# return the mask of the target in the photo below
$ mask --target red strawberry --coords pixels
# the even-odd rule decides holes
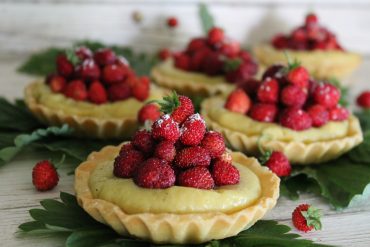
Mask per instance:
[[[194,107],[192,102],[190,98],[186,97],[187,96],[180,95],[178,98],[179,102],[179,106],[172,111],[171,116],[177,123],[181,123],[184,121],[191,115],[194,113]]]
[[[140,165],[144,160],[144,155],[139,151],[132,149],[133,150],[129,149],[126,151],[121,150],[120,154],[115,158],[113,172],[115,176],[125,178],[132,178]]]
[[[56,75],[49,77],[47,83],[48,83],[52,91],[58,93],[58,92],[62,92],[65,88],[67,84],[67,83],[64,77]]]
[[[94,60],[101,66],[110,65],[108,64],[113,64],[116,60],[116,56],[114,52],[111,49],[107,48],[102,48],[104,49],[99,49],[94,55]]]
[[[136,131],[132,138],[131,144],[138,150],[142,152],[145,156],[148,156],[152,154],[154,150],[155,142],[150,132],[146,130],[138,130],[140,131]]]
[[[131,97],[131,89],[129,84],[127,83],[121,82],[110,86],[108,89],[108,94],[109,98],[111,101],[115,101],[124,100],[130,97]]]
[[[34,167],[32,173],[32,180],[33,184],[38,191],[45,191],[53,189],[58,183],[59,179],[58,173],[57,172],[55,168],[51,162],[47,160],[45,160],[38,162]]]
[[[119,153],[120,155],[126,152],[133,150],[135,150],[135,149],[131,142],[126,142],[128,143],[123,144],[121,148]]]
[[[268,168],[278,176],[280,177],[289,176],[291,172],[291,166],[289,161],[285,155],[281,152],[277,151],[274,151],[270,154],[268,154],[269,156],[267,161],[262,163],[268,167]]]
[[[320,210],[317,209],[307,204],[302,204],[298,206],[297,206],[293,212],[292,215],[292,220],[293,224],[297,229],[301,231],[306,232],[310,231],[314,229],[316,230],[320,230],[322,226],[320,220],[321,215]]]
[[[249,79],[241,82],[238,82],[236,83],[237,87],[242,89],[249,95],[255,95],[260,85],[260,81],[256,79],[252,78]]]
[[[214,180],[216,186],[232,185],[235,184],[239,183],[240,178],[240,174],[237,168],[228,162],[221,161],[219,160],[220,161],[215,161],[212,168],[212,176]]]
[[[175,17],[169,17],[167,20],[167,26],[171,28],[174,28],[178,26],[178,19]]]
[[[340,106],[341,105],[338,105],[330,109],[329,110],[329,119],[332,121],[342,121],[348,119],[349,115],[349,111],[345,108]]]
[[[209,52],[205,58],[204,58],[202,66],[202,71],[206,74],[210,76],[214,76],[220,74],[222,71],[224,66],[224,62],[220,53],[218,52]]]
[[[75,53],[80,60],[82,61],[89,58],[92,58],[93,54],[91,50],[88,48],[84,46],[81,46],[75,49]]]
[[[195,71],[199,71],[201,70],[205,60],[206,60],[208,55],[212,52],[209,48],[206,47],[194,53],[190,59],[190,70]]]
[[[224,32],[221,28],[215,27],[214,27],[209,30],[207,39],[208,43],[212,45],[216,45],[220,43],[224,40]]]
[[[138,170],[134,180],[137,185],[141,187],[148,188],[163,189],[168,188],[174,185],[176,179],[174,171],[168,164],[166,161],[155,158],[150,158],[143,163]]]
[[[281,102],[286,106],[294,106],[299,108],[303,106],[305,103],[307,98],[307,94],[300,86],[292,85],[287,85],[281,92]]]
[[[174,162],[178,167],[183,168],[188,168],[194,166],[209,166],[211,161],[211,158],[207,150],[199,146],[195,146],[191,147],[187,147],[181,150],[176,154]]]
[[[214,181],[208,169],[204,167],[194,167],[180,173],[178,177],[178,183],[180,186],[191,187],[199,189],[213,189],[214,187]]]
[[[236,89],[229,95],[227,99],[224,107],[229,110],[233,112],[241,113],[242,114],[246,114],[249,110],[251,106],[251,101],[248,95],[241,89]]]
[[[278,102],[279,94],[279,85],[278,81],[274,79],[269,78],[262,82],[257,91],[257,99],[262,103],[269,103],[273,104]]]
[[[95,63],[93,59],[86,59],[81,64],[76,67],[76,72],[79,78],[80,78],[86,81],[90,81],[99,79],[100,75],[100,70],[99,66]]]
[[[178,123],[174,121],[174,120],[170,115],[166,114],[165,114],[155,121],[152,126],[152,135],[154,139],[159,140],[167,140],[175,142],[180,136],[180,132],[179,128]]]
[[[309,114],[308,114],[303,110],[298,108],[290,107],[292,108],[288,108],[283,111],[280,117],[280,124],[283,126],[297,131],[301,131],[312,127],[312,120]]]
[[[74,67],[72,63],[67,59],[66,55],[62,54],[63,55],[58,55],[56,60],[57,68],[58,73],[64,77],[69,77],[73,74],[74,70]]]
[[[282,65],[276,64],[278,65],[273,65],[267,68],[263,74],[262,76],[262,80],[265,80],[270,77],[271,78],[281,78],[283,75],[284,66]]]
[[[142,107],[138,113],[138,119],[139,123],[143,124],[147,120],[153,121],[153,122],[160,117],[160,113],[159,108],[156,104],[147,104]]]
[[[142,101],[146,100],[149,96],[150,90],[150,83],[149,78],[144,76],[144,77],[137,78],[135,81],[136,81],[132,87],[132,94],[137,100]]]
[[[370,91],[365,91],[361,93],[357,98],[357,102],[358,106],[365,108],[370,108]]]
[[[171,141],[162,141],[155,147],[154,156],[160,159],[167,160],[165,161],[172,162],[175,157],[176,153],[176,149],[174,143]]]
[[[271,43],[272,43],[273,46],[277,49],[282,49],[287,48],[289,40],[289,38],[288,38],[283,34],[278,34],[274,36]]]
[[[329,119],[329,114],[327,110],[322,105],[317,104],[310,106],[307,110],[307,112],[310,116],[312,120],[312,126],[317,127],[323,126],[323,125],[327,123]]]
[[[180,54],[175,54],[174,57],[175,63],[175,67],[186,71],[190,69],[190,57],[184,53],[178,53]]]
[[[181,133],[180,140],[184,145],[191,146],[199,145],[203,138],[206,131],[206,127],[205,122],[201,116],[197,113],[188,117],[184,122],[181,127],[180,131]]]
[[[232,157],[230,153],[226,151],[221,155],[221,156],[215,159],[215,161],[221,161],[232,164]]]
[[[171,51],[169,49],[163,48],[165,49],[161,49],[158,54],[158,57],[161,58],[159,59],[163,61],[171,57],[172,55]]]
[[[258,103],[253,105],[249,113],[249,116],[253,119],[262,122],[274,122],[276,119],[278,112],[277,106],[273,104],[270,104]]]
[[[88,97],[90,101],[96,104],[102,104],[107,102],[108,98],[107,92],[103,85],[98,81],[93,81],[90,85],[88,93]]]
[[[306,88],[308,87],[309,79],[309,74],[307,70],[303,67],[301,66],[299,66],[289,71],[287,75],[287,80],[291,83],[295,85],[299,86],[302,88]]]
[[[318,23],[318,19],[316,15],[313,13],[311,13],[307,15],[305,21],[305,25],[308,26],[316,25]]]
[[[230,58],[233,58],[237,57],[240,52],[241,52],[240,47],[240,43],[236,41],[231,40],[224,43],[223,43],[220,49],[220,52],[226,56]],[[250,58],[250,56],[249,53],[243,51],[242,55],[239,55],[240,57],[246,58],[244,54],[248,54]],[[249,58],[248,61],[250,60]]]
[[[256,74],[258,70],[258,67],[256,63],[254,62],[244,62],[240,64],[240,65],[236,70],[228,72],[225,77],[226,77],[226,80],[230,82],[234,82],[239,83],[237,82],[242,82],[251,78],[252,78],[252,76]]]
[[[292,32],[291,37],[294,42],[306,42],[307,38],[307,34],[305,28],[301,27],[300,27],[296,29]]]
[[[207,47],[207,44],[205,39],[203,38],[195,38],[191,40],[188,45],[186,51],[191,54],[197,52],[202,49]]]
[[[336,106],[338,103],[341,96],[341,94],[338,88],[337,89],[334,85],[327,83],[322,83],[315,87],[315,88],[312,96],[315,102],[327,108],[331,108]]]
[[[74,81],[70,81],[66,87],[64,93],[66,97],[72,98],[75,100],[79,101],[83,101],[87,99],[88,97],[88,95],[86,87],[84,82],[80,80],[72,80]]]
[[[203,139],[201,142],[201,146],[206,149],[209,153],[212,159],[220,157],[225,151],[225,144],[223,136],[219,133],[214,131],[210,131],[205,134]]]
[[[127,70],[125,66],[114,64],[109,64],[104,67],[102,75],[104,82],[106,82],[108,84],[114,84],[122,81],[127,75],[126,70]]]

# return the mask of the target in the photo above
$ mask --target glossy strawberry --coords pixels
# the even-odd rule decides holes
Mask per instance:
[[[212,159],[220,157],[225,151],[225,144],[223,136],[219,133],[214,131],[208,131],[204,136],[203,140],[202,140],[200,145],[209,152],[210,155]]]
[[[138,119],[139,123],[143,124],[147,120],[149,120],[153,122],[160,117],[160,113],[159,108],[156,104],[149,104],[145,105],[139,110],[138,115]]]
[[[56,63],[58,74],[59,74],[64,77],[69,77],[73,74],[74,70],[74,67],[72,63],[67,59],[66,55],[62,54],[63,55],[58,55],[57,60],[56,58]]]
[[[303,66],[299,66],[289,71],[287,75],[287,80],[291,83],[302,88],[306,88],[308,87],[309,79],[309,73]]]
[[[302,107],[305,103],[307,99],[307,94],[300,86],[294,85],[288,85],[282,89],[280,97],[281,101],[284,105],[290,107],[288,106]]]
[[[52,189],[58,184],[59,178],[58,174],[55,168],[51,162],[47,160],[43,160],[43,161],[38,162],[34,167],[32,171],[32,182],[35,187],[38,191],[47,191]]]
[[[262,122],[273,122],[276,120],[278,112],[277,106],[273,104],[270,104],[258,103],[253,105],[249,113],[249,116],[253,119]]]
[[[199,146],[195,146],[193,147],[187,147],[179,151],[178,152],[175,157],[174,164],[179,167],[182,168],[187,168],[195,166],[204,166],[206,167],[210,165],[211,159],[209,152],[205,149]]]
[[[134,180],[137,185],[141,187],[148,188],[159,189],[163,189],[168,188],[174,185],[176,179],[174,171],[171,167],[166,161],[155,158],[150,158],[143,163],[138,169]]]
[[[242,114],[246,114],[249,110],[251,106],[251,101],[248,95],[241,89],[236,89],[229,95],[227,99],[224,107],[229,110],[233,112],[241,113]]]
[[[138,150],[140,151],[147,156],[151,155],[153,153],[155,145],[155,142],[150,132],[146,130],[138,130],[140,131],[136,131],[132,138],[131,144]]]
[[[108,88],[108,94],[109,98],[111,101],[115,101],[124,100],[130,97],[131,97],[132,94],[130,86],[128,83],[120,82],[121,83],[116,83]]]
[[[332,121],[342,121],[348,119],[349,115],[350,115],[349,111],[345,108],[339,105],[338,105],[330,109],[329,110],[329,119]]]
[[[127,76],[126,71],[127,70],[126,67],[120,65],[114,64],[111,64],[104,66],[103,70],[102,75],[103,80],[108,84],[114,84],[122,81]]]
[[[73,99],[79,101],[83,101],[87,99],[88,97],[88,93],[85,84],[82,80],[74,80],[69,82],[64,91],[65,96]]]
[[[175,142],[180,136],[180,131],[178,123],[174,121],[174,120],[170,115],[166,114],[165,114],[155,121],[152,126],[152,135],[154,139],[159,140],[167,140]]]
[[[264,103],[268,103],[273,104],[278,102],[279,96],[279,85],[278,81],[274,79],[269,78],[262,82],[257,91],[257,98],[259,102]]]
[[[329,83],[321,83],[314,89],[312,97],[316,103],[321,105],[327,108],[331,108],[336,106],[338,103],[341,96],[340,90],[333,85]]]
[[[76,67],[76,72],[79,78],[80,78],[86,81],[90,81],[99,79],[100,75],[101,72],[99,67],[95,62],[93,59],[85,59],[82,63]]]
[[[201,116],[197,113],[188,117],[184,122],[181,127],[180,131],[181,133],[180,140],[184,145],[191,146],[199,145],[203,138],[206,131],[206,127],[205,122]]]
[[[118,177],[127,178],[132,178],[137,170],[138,168],[144,160],[144,156],[140,151],[132,149],[125,151],[121,150],[120,154],[116,157],[114,163],[113,174]]]
[[[365,91],[361,93],[357,98],[357,102],[358,106],[362,107],[363,108],[370,108],[370,91]]]
[[[297,206],[293,212],[292,215],[292,221],[294,226],[300,231],[306,232],[310,231],[314,229],[316,230],[320,230],[322,226],[321,223],[320,219],[321,215],[320,210],[317,209],[313,207],[308,204],[302,204],[298,206]]]
[[[176,153],[176,149],[174,143],[171,141],[163,141],[159,143],[158,143],[155,148],[154,155],[157,158],[165,160],[169,162],[172,162],[175,157]]]
[[[224,32],[221,28],[215,27],[214,27],[210,29],[208,33],[207,42],[212,45],[215,45],[220,43],[224,40],[225,34],[224,36]]]
[[[108,97],[107,92],[103,85],[98,81],[94,81],[90,84],[88,92],[88,97],[89,101],[94,103],[97,104],[102,104],[107,102],[108,101]]]
[[[191,187],[199,189],[205,189],[209,190],[214,188],[214,181],[211,174],[207,168],[203,167],[194,167],[189,169],[188,169],[180,173],[178,177],[178,185],[187,187]]]
[[[266,161],[264,165],[265,165],[273,172],[278,176],[281,177],[289,176],[291,173],[291,166],[289,161],[285,155],[281,152],[277,151],[273,151],[270,156],[268,160]]]
[[[99,49],[94,55],[94,59],[98,65],[99,64],[101,66],[109,65],[114,63],[116,60],[116,55],[111,49],[107,48],[102,48],[104,49]]]
[[[67,83],[64,77],[58,75],[54,75],[47,79],[47,83],[49,84],[51,90],[56,93],[61,92],[64,90],[67,84]]]
[[[329,120],[329,113],[326,109],[326,108],[321,105],[317,104],[310,106],[307,110],[307,112],[310,116],[312,120],[312,126],[314,127],[318,127],[322,126],[328,122]]]
[[[312,127],[312,120],[309,114],[308,114],[303,110],[298,108],[290,107],[292,108],[288,108],[283,111],[280,117],[280,124],[283,126],[297,131],[301,131],[309,128]]]
[[[238,169],[234,166],[228,162],[220,161],[215,161],[213,165],[211,174],[214,180],[216,186],[232,185],[235,184],[239,183],[240,177],[240,175]]]

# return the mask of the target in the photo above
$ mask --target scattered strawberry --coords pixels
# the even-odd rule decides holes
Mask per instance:
[[[159,59],[163,61],[171,57],[172,54],[170,50],[165,48],[163,49],[161,49],[158,54],[158,57],[161,58]]]
[[[212,176],[214,180],[216,186],[231,185],[239,183],[240,177],[240,175],[238,169],[230,163],[221,161],[215,161],[213,165],[212,172]]]
[[[48,79],[48,83],[52,91],[56,93],[61,92],[64,90],[67,84],[67,83],[64,77],[56,75],[52,76]]]
[[[207,41],[212,45],[215,45],[222,42],[224,38],[224,32],[221,28],[215,27],[214,27],[209,30],[208,35]]]
[[[214,181],[211,174],[207,168],[205,167],[194,167],[180,173],[178,177],[178,183],[180,186],[191,187],[201,189],[205,189],[209,190],[214,188]]]
[[[114,52],[111,49],[107,48],[102,48],[104,49],[99,49],[94,55],[94,59],[96,62],[97,63],[102,66],[113,64],[116,60],[116,56]]]
[[[90,85],[88,93],[88,97],[90,101],[96,104],[102,104],[107,102],[108,98],[107,92],[103,85],[98,81],[93,81]]]
[[[292,215],[292,220],[293,224],[297,229],[301,231],[306,232],[310,231],[314,229],[319,231],[322,227],[322,225],[320,219],[321,215],[320,210],[315,208],[314,207],[307,204],[302,204],[298,206],[297,206],[293,212]]]
[[[253,105],[249,113],[249,116],[253,119],[262,122],[273,122],[276,120],[278,112],[277,106],[273,104],[270,104],[258,103]]]
[[[365,91],[361,93],[357,98],[357,102],[358,106],[362,107],[363,108],[370,108],[370,91]]]
[[[225,144],[224,139],[220,133],[214,131],[210,131],[205,134],[203,139],[201,142],[201,146],[208,151],[212,159],[213,158],[217,158],[221,156],[225,151]]]
[[[99,79],[100,75],[100,70],[99,66],[95,63],[93,59],[86,59],[81,64],[76,67],[76,72],[79,78],[84,79],[82,80],[90,81]]]
[[[47,191],[52,189],[58,184],[59,178],[58,174],[55,168],[51,162],[47,160],[45,160],[38,162],[34,167],[32,173],[32,180],[33,184],[38,191]]]
[[[312,120],[309,114],[308,114],[303,110],[298,108],[290,107],[292,108],[288,108],[283,111],[280,117],[280,124],[285,127],[298,131],[306,130],[312,126]]]
[[[74,70],[74,67],[72,63],[67,59],[66,55],[62,54],[64,55],[59,55],[56,60],[57,70],[60,75],[64,77],[69,77],[73,74]]]
[[[310,116],[312,120],[312,126],[317,127],[323,126],[325,124],[329,121],[329,114],[327,110],[321,105],[317,104],[310,106],[307,110],[307,112]]]
[[[302,88],[306,88],[308,87],[309,79],[309,73],[303,66],[299,66],[289,71],[287,75],[287,80],[291,83]]]
[[[106,82],[108,84],[114,84],[122,81],[126,76],[126,68],[123,66],[118,65],[114,64],[109,64],[104,67],[102,76],[105,83]]]
[[[341,105],[338,105],[330,109],[329,110],[329,119],[332,121],[342,121],[348,119],[349,115],[350,115],[349,111],[345,108],[340,106]]]
[[[138,169],[137,173],[134,180],[137,185],[141,187],[148,188],[163,189],[168,188],[174,185],[176,177],[173,169],[168,164],[166,161],[155,158],[150,158],[143,163]]]
[[[257,99],[262,103],[270,103],[274,104],[274,103],[278,102],[279,96],[279,85],[278,81],[274,79],[269,78],[262,82],[257,91]]]
[[[183,168],[188,168],[194,166],[202,166],[206,167],[210,166],[211,158],[207,150],[199,146],[194,146],[192,147],[188,147],[181,150],[176,154],[174,162],[178,167]]]
[[[136,79],[136,83],[132,86],[132,94],[137,100],[142,101],[146,100],[149,96],[150,92],[150,81],[148,77],[141,77]]]
[[[249,110],[251,106],[251,101],[248,95],[241,89],[237,89],[233,91],[228,97],[225,104],[225,108],[233,112],[241,113],[242,114],[246,114]]]
[[[149,120],[153,122],[160,117],[160,113],[159,108],[156,104],[147,104],[142,107],[138,113],[138,119],[139,123],[144,124],[146,120]]]
[[[154,139],[159,140],[167,140],[175,142],[180,136],[180,130],[177,122],[175,122],[173,118],[169,115],[165,114],[155,121],[152,126],[152,135]]]
[[[152,154],[154,150],[155,142],[150,132],[146,130],[139,130],[133,135],[131,143],[136,149],[140,151],[147,156],[151,155]]]
[[[88,97],[88,95],[86,87],[83,81],[81,80],[72,80],[74,81],[70,81],[66,87],[64,93],[67,97],[72,98],[75,100],[79,101],[83,101],[87,99]]]
[[[285,155],[281,152],[277,151],[273,151],[270,155],[270,153],[266,154],[269,156],[266,162],[263,162],[268,168],[278,176],[280,177],[289,176],[291,172],[291,166],[289,161]]]
[[[340,90],[333,85],[329,83],[322,83],[315,87],[315,88],[312,95],[315,102],[327,108],[331,108],[336,106],[338,103],[341,96]]]
[[[201,116],[197,113],[188,117],[184,122],[180,130],[181,133],[180,140],[184,145],[191,146],[199,145],[203,138],[206,131],[206,127],[205,122]]]
[[[115,176],[125,178],[132,178],[140,165],[144,160],[144,155],[139,151],[132,149],[127,149],[127,151],[125,151],[121,150],[120,154],[115,158],[113,172]]]
[[[172,162],[175,157],[176,153],[176,149],[174,143],[171,141],[163,141],[159,143],[158,143],[156,147],[155,146],[154,156],[160,159],[167,160],[165,161]]]
[[[76,56],[81,60],[79,61],[82,61],[86,59],[92,58],[93,56],[93,55],[92,51],[88,48],[84,46],[81,46],[77,48],[76,47],[75,52]]]
[[[120,82],[112,85],[108,88],[108,95],[110,100],[113,101],[125,100],[131,96],[131,89],[129,84],[124,82]]]
[[[178,19],[175,17],[169,17],[167,20],[167,26],[171,28],[174,28],[178,26]]]
[[[290,106],[301,107],[305,104],[307,97],[307,93],[299,86],[293,85],[289,85],[285,87],[284,87],[282,91],[281,92],[281,101],[284,105],[289,107]]]

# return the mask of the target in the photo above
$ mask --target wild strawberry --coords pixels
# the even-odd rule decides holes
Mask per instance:
[[[138,130],[140,131],[136,131],[132,138],[131,144],[138,150],[142,152],[146,156],[148,156],[152,154],[154,150],[155,142],[150,132],[146,130]]]
[[[195,71],[199,71],[201,70],[204,63],[208,56],[212,51],[208,48],[207,47],[205,48],[201,48],[203,49],[199,50],[192,55],[190,59],[190,70]]]
[[[276,118],[277,118],[278,110],[276,105],[272,104],[257,103],[252,106],[250,112],[249,111],[249,116],[253,119],[262,122],[275,122]]]
[[[58,55],[56,61],[57,69],[58,73],[64,77],[69,77],[73,74],[74,70],[74,67],[72,63],[67,59],[66,55],[62,54],[63,55]]]
[[[219,133],[214,131],[208,131],[204,136],[203,140],[202,140],[200,145],[208,151],[212,159],[220,157],[225,151],[225,144],[223,136]]]
[[[128,142],[122,145],[119,153],[120,155],[126,152],[133,150],[135,150],[135,149],[131,142]]]
[[[142,107],[138,113],[138,119],[139,123],[143,124],[147,120],[149,120],[153,122],[160,117],[160,113],[159,108],[156,104],[147,104]]]
[[[209,30],[207,40],[209,44],[214,45],[221,43],[224,39],[224,32],[221,28],[215,27],[214,27]]]
[[[171,141],[163,141],[159,143],[158,143],[155,148],[154,155],[157,158],[165,160],[169,162],[172,162],[175,157],[176,153],[176,149],[174,143]]]
[[[132,150],[123,151],[121,150],[120,154],[116,157],[114,163],[113,174],[117,177],[128,178],[132,178],[140,165],[144,160],[144,156],[140,151],[132,149]]]
[[[87,59],[82,62],[83,63],[76,67],[76,72],[79,78],[81,78],[86,81],[90,81],[99,79],[100,75],[100,70],[99,66],[95,63],[93,59]]]
[[[273,46],[277,49],[282,49],[287,48],[289,40],[289,38],[288,38],[283,34],[278,34],[274,36],[271,43],[272,43]]]
[[[308,87],[309,79],[309,73],[304,67],[300,66],[297,67],[289,71],[287,75],[287,80],[291,83],[295,85],[299,86],[302,88],[306,88]]]
[[[90,101],[96,104],[102,104],[107,102],[108,98],[107,92],[103,85],[98,81],[94,81],[89,85],[88,97]]]
[[[365,91],[361,93],[357,98],[357,102],[358,106],[365,108],[370,108],[370,91]]]
[[[293,212],[292,215],[292,220],[293,224],[297,229],[301,231],[306,232],[310,231],[314,229],[319,231],[322,227],[321,220],[320,222],[321,213],[319,209],[314,208],[314,207],[307,204],[302,204],[298,206],[297,206]]]
[[[203,138],[206,131],[206,127],[205,122],[201,116],[197,113],[188,117],[184,122],[181,127],[180,131],[181,133],[180,140],[184,145],[191,146],[199,145]]]
[[[75,53],[80,60],[82,61],[89,58],[92,58],[93,54],[91,50],[88,48],[84,46],[80,46],[75,49]]]
[[[178,185],[187,187],[191,187],[199,189],[213,189],[214,187],[214,181],[211,174],[207,168],[203,167],[195,167],[188,169],[180,173],[178,177]]]
[[[307,94],[300,86],[292,85],[287,85],[281,92],[281,102],[286,106],[294,106],[299,108],[303,106],[305,103],[307,98]]]
[[[205,39],[203,38],[193,38],[189,43],[186,50],[189,53],[195,53],[202,49],[207,47],[207,44]]]
[[[106,82],[108,84],[114,84],[120,82],[127,76],[126,73],[126,67],[115,64],[108,64],[110,65],[106,65],[103,69],[102,77],[105,83]]]
[[[308,114],[303,110],[298,108],[290,107],[292,108],[288,108],[283,111],[280,117],[280,124],[285,127],[298,131],[301,131],[310,128],[312,125],[312,120],[309,114]]]
[[[277,151],[273,151],[272,153],[267,153],[267,157],[263,157],[266,159],[261,162],[265,165],[273,172],[278,176],[280,177],[289,176],[291,172],[291,166],[289,161],[285,155],[281,152]]]
[[[211,173],[214,180],[216,186],[232,185],[235,184],[239,183],[240,178],[240,174],[237,168],[228,162],[219,161],[215,161],[213,165]]]
[[[165,114],[155,121],[152,126],[152,135],[154,139],[159,140],[167,140],[175,142],[180,136],[180,130],[177,122],[175,122],[173,118],[169,115]]]
[[[190,98],[187,97],[182,95],[178,96],[176,92],[174,91],[172,95],[165,96],[162,100],[155,101],[161,106],[161,111],[167,114],[171,114],[172,119],[175,121],[180,124],[185,121],[188,117],[194,113],[194,107],[192,102]]]
[[[131,89],[129,84],[124,82],[120,82],[112,85],[108,88],[108,94],[109,98],[111,101],[115,101],[124,100],[130,97],[131,97],[132,94]]]
[[[307,15],[305,21],[305,25],[308,26],[316,25],[318,23],[318,19],[316,15],[313,13],[311,13]]]
[[[252,78],[249,79],[241,82],[238,82],[236,83],[237,87],[242,89],[249,95],[255,95],[259,87],[260,83],[260,81],[256,79]]]
[[[312,96],[315,102],[327,108],[331,108],[336,106],[338,103],[341,96],[340,90],[333,85],[328,83],[321,83],[315,88]]]
[[[45,191],[53,189],[58,183],[59,179],[58,173],[57,172],[55,168],[51,162],[47,160],[45,160],[38,162],[34,167],[32,173],[32,180],[33,184],[38,191]]]
[[[231,40],[226,42],[221,45],[220,52],[224,55],[230,58],[234,58],[237,57],[240,52],[241,52],[240,47],[240,43],[236,41]],[[245,58],[245,54],[248,54],[250,58],[250,56],[249,53],[243,51],[242,55],[239,55],[241,57]],[[247,60],[250,61],[250,59]]]
[[[210,76],[214,76],[220,74],[222,71],[224,66],[224,62],[220,53],[218,52],[209,52],[205,58],[204,58],[202,66],[202,71],[206,74]]]
[[[306,31],[304,27],[300,27],[296,29],[292,32],[291,37],[294,42],[306,42],[307,38],[307,36]]]
[[[149,78],[144,76],[145,77],[136,78],[136,82],[132,87],[132,94],[137,100],[142,101],[146,100],[149,96],[150,90],[150,83]]]
[[[56,93],[61,92],[64,90],[67,84],[67,83],[64,77],[56,75],[49,77],[47,84],[48,83],[51,90]]]
[[[159,189],[163,189],[168,188],[174,185],[176,179],[174,171],[171,167],[166,161],[155,158],[150,158],[143,163],[138,170],[134,180],[137,185],[141,187],[148,188]]]
[[[249,110],[251,106],[251,101],[248,95],[241,89],[236,89],[229,95],[227,99],[224,107],[229,110],[233,112],[241,113],[242,114],[246,114]]]
[[[104,49],[100,49],[94,53],[94,59],[98,65],[99,64],[101,66],[109,65],[114,63],[116,60],[116,55],[111,49],[107,48],[102,48]]]
[[[270,66],[266,69],[262,76],[262,80],[265,80],[270,77],[271,78],[281,78],[283,75],[284,66],[279,64],[278,64]]]
[[[329,119],[332,121],[342,121],[348,119],[349,115],[350,115],[349,111],[345,108],[340,106],[341,105],[338,105],[330,109],[329,110]]]
[[[88,97],[88,95],[86,87],[84,82],[80,80],[74,80],[69,82],[64,91],[64,94],[68,97],[78,101],[83,101],[87,99]]]
[[[327,110],[322,105],[317,104],[310,106],[307,110],[307,112],[310,116],[312,120],[312,126],[317,127],[323,126],[323,125],[327,123],[329,119],[329,114]]]
[[[269,78],[262,82],[257,91],[257,99],[262,103],[269,103],[273,104],[278,102],[279,94],[279,85],[278,81],[274,79]]]
[[[169,17],[167,20],[167,26],[171,28],[174,28],[178,26],[178,19],[175,17]]]
[[[210,165],[211,159],[209,152],[205,149],[199,146],[195,146],[191,147],[187,147],[181,150],[176,154],[174,162],[178,167],[183,168],[188,168],[194,166],[204,166],[206,167]]]
[[[188,71],[190,68],[190,57],[184,53],[178,53],[180,54],[175,54],[174,57],[175,63],[175,67],[183,70]]]
[[[159,59],[163,61],[171,57],[172,54],[170,50],[165,48],[163,49],[161,49],[158,54],[158,57],[161,58]]]
[[[227,151],[225,151],[222,155],[215,159],[214,161],[220,161],[225,162],[231,164],[232,164],[232,158],[231,154]]]
[[[256,63],[252,62],[244,62],[240,64],[240,65],[236,70],[228,72],[225,77],[226,77],[226,80],[230,82],[237,82],[235,83],[246,81],[244,80],[248,80],[253,77],[252,76],[256,74],[258,70],[258,67]]]

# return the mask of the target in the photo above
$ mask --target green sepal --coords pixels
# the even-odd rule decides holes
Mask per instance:
[[[171,114],[176,108],[180,106],[180,101],[176,91],[173,91],[171,95],[164,96],[162,100],[153,100],[147,103],[154,103],[152,102],[159,104],[160,108],[160,111],[166,114]]]
[[[65,52],[67,58],[69,62],[70,62],[75,66],[79,64],[81,62],[79,57],[76,55],[75,50],[74,48],[70,49],[67,49]]]
[[[316,208],[312,206],[310,206],[307,211],[302,211],[301,213],[306,220],[308,226],[310,226],[314,227],[315,230],[321,230],[322,228],[322,224],[320,220],[321,216],[321,210]]]
[[[232,59],[227,59],[224,64],[224,68],[223,66],[225,72],[227,72],[234,71],[238,69],[242,63],[242,60],[239,58],[236,58]]]

